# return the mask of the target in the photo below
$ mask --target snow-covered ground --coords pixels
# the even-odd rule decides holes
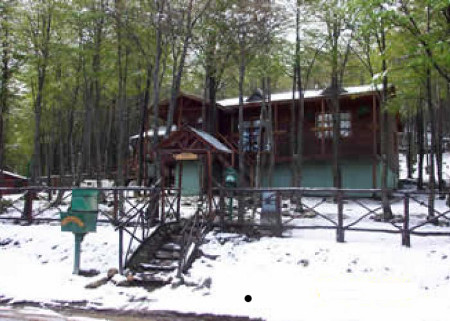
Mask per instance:
[[[398,235],[346,233],[347,243],[339,244],[334,241],[335,232],[317,231],[301,231],[292,232],[284,238],[265,237],[257,241],[233,234],[210,233],[202,250],[217,259],[202,258],[195,262],[185,281],[200,286],[168,286],[152,292],[139,288],[122,288],[109,283],[97,289],[83,288],[93,279],[72,275],[73,253],[73,236],[69,233],[61,233],[58,226],[18,226],[0,225],[1,240],[0,255],[0,301],[18,302],[27,301],[56,305],[84,306],[88,308],[131,310],[175,310],[187,312],[244,315],[272,320],[367,320],[390,319],[395,315],[410,320],[448,320],[450,309],[450,239],[446,237],[412,238],[413,248],[401,247]],[[96,268],[104,274],[109,268],[117,266],[118,236],[111,227],[100,227],[97,233],[89,234],[83,243],[82,265],[83,269]],[[245,295],[251,295],[252,301],[247,303],[244,299]]]
[[[111,225],[99,225],[97,232],[88,234],[83,242],[82,269],[98,269],[102,274],[92,278],[72,275],[74,239],[72,233],[62,233],[58,224],[22,226],[5,223],[0,225],[0,302],[7,304],[22,302],[38,302],[48,305],[69,305],[73,307],[148,311],[158,310],[250,316],[271,320],[387,320],[398,319],[412,321],[447,321],[450,313],[450,237],[411,237],[412,248],[402,247],[400,234],[345,232],[346,243],[336,243],[335,230],[287,230],[282,238],[264,237],[258,240],[235,234],[212,231],[201,249],[206,255],[195,262],[185,279],[185,285],[171,285],[149,292],[142,288],[130,288],[118,287],[111,282],[96,289],[86,289],[85,285],[105,275],[109,268],[118,266],[118,234]],[[350,202],[345,204],[345,224],[356,219],[366,212],[360,205]],[[426,208],[412,201],[411,218],[413,223],[419,223],[426,218]],[[367,217],[360,226],[371,228],[394,228],[388,223],[376,222]],[[331,200],[322,204],[317,210],[332,217],[337,207]],[[290,224],[307,225],[326,222],[318,217],[293,220]],[[449,226],[426,226],[425,230],[450,231]],[[448,211],[444,200],[437,200],[436,205],[439,211]],[[401,201],[393,204],[394,213],[402,214]],[[376,201],[364,200],[369,209],[378,206]],[[252,299],[249,303],[244,299],[249,294]],[[113,280],[118,281],[124,277],[116,276]]]

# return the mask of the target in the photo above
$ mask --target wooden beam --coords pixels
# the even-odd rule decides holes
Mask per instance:
[[[212,197],[213,199],[212,190],[212,158],[211,153],[209,150],[207,153],[208,180],[207,185],[208,183],[208,217],[211,218],[212,212]]]
[[[181,126],[182,122],[183,106],[183,98],[181,97],[179,97],[180,101],[179,105],[178,116],[177,128],[179,129]]]
[[[178,171],[179,169],[178,176],[178,194],[177,205],[177,209],[176,218],[178,222],[180,219],[181,201],[181,194],[182,182],[183,166],[183,162],[181,161],[179,162],[178,163]]]
[[[321,144],[321,153],[324,154],[325,154],[325,131],[322,131]],[[325,106],[325,101],[323,97],[321,100],[321,106],[322,122],[324,122]]]
[[[165,221],[165,158],[167,157],[161,156],[161,222],[164,223]]]
[[[372,150],[373,154],[372,169],[372,187],[375,188],[377,187],[377,126],[377,113],[376,100],[376,96],[377,95],[373,94],[372,103],[372,144],[373,142]]]

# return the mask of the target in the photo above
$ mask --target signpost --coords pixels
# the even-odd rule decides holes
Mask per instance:
[[[96,227],[98,212],[98,191],[91,189],[78,189],[72,191],[72,197],[71,206],[67,212],[60,212],[61,222],[61,232],[74,232],[75,242],[74,267],[73,274],[79,274],[80,268],[80,263],[81,243],[87,232],[96,232]]]
[[[238,177],[236,170],[230,167],[229,167],[225,169],[225,187],[230,188],[235,188],[237,185],[237,175]],[[231,194],[229,198],[229,206],[228,204],[229,217],[230,221],[232,218],[232,209],[233,199],[233,195]]]

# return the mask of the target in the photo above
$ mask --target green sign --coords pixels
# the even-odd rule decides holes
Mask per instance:
[[[96,231],[96,227],[98,212],[98,198],[99,194],[97,190],[91,189],[77,189],[72,191],[72,197],[71,206],[68,212],[60,212],[61,224],[61,230],[64,232],[70,232],[74,233],[75,239],[74,262],[74,267],[73,274],[79,274],[80,268],[81,243],[86,233]]]
[[[237,183],[237,175],[238,177],[236,170],[234,170],[234,169],[230,167],[225,169],[225,186],[228,187],[236,187]]]
[[[73,190],[72,197],[71,207],[68,212],[60,212],[61,222],[61,230],[65,232],[81,233],[94,232],[96,231],[96,227],[98,211],[98,190],[80,189],[78,190]]]
[[[79,234],[82,234],[90,232],[95,232],[96,230],[97,216],[97,212],[74,212],[71,211],[67,212],[60,212],[61,222],[61,231],[66,232],[71,232]]]

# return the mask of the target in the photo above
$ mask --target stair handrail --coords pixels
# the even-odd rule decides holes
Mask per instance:
[[[202,243],[205,236],[212,226],[212,221],[214,220],[214,216],[205,218],[205,215],[202,215],[199,213],[204,212],[202,205],[196,211],[194,215],[190,220],[186,221],[186,225],[182,231],[183,237],[181,247],[179,264],[178,266],[177,277],[181,279],[181,276],[189,266],[192,262],[192,255],[194,255]],[[191,250],[193,251],[189,251],[192,245],[195,247]],[[192,222],[191,226],[189,228],[189,222]],[[197,233],[194,232],[198,229]]]

